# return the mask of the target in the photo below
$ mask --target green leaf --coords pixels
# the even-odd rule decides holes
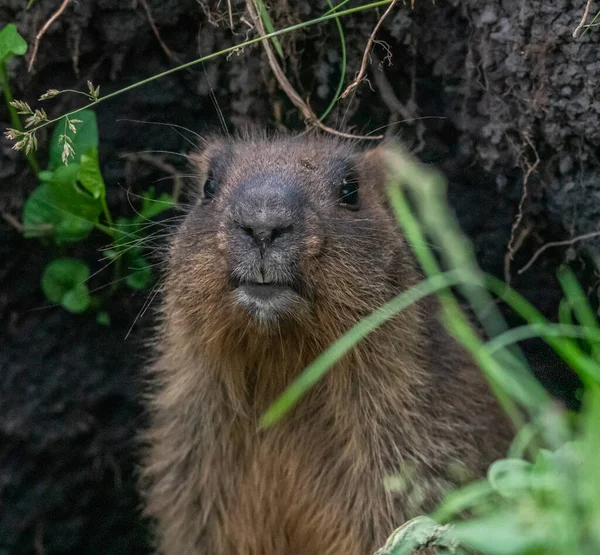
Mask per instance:
[[[91,298],[87,287],[84,283],[83,285],[77,286],[65,294],[62,300],[62,306],[71,313],[80,313],[85,311],[89,306],[91,302]]]
[[[153,279],[151,263],[143,256],[134,257],[130,263],[132,271],[126,278],[126,284],[133,289],[138,290],[143,290],[148,288],[152,283]]]
[[[94,228],[102,211],[106,192],[98,161],[98,131],[95,114],[90,110],[84,110],[76,114],[81,123],[76,124],[76,134],[67,126],[64,119],[57,123],[51,140],[49,169],[38,174],[42,183],[30,196],[25,205],[23,217],[25,237],[38,237],[48,234],[48,227],[57,244],[78,241],[86,238]],[[60,140],[60,135],[65,135],[74,152],[75,162],[67,166],[62,163],[63,144]]]
[[[40,181],[43,182],[47,182],[51,181],[53,174],[51,171],[45,170],[40,172],[39,172],[37,176]]]
[[[11,23],[3,28],[0,32],[0,63],[8,57],[12,55],[24,55],[26,52],[28,47],[27,43],[19,33],[15,24]]]
[[[118,250],[112,248],[108,248],[103,251],[104,257],[107,259],[111,260],[115,260],[120,254]]]
[[[50,182],[42,183],[30,196],[25,203],[23,215],[24,231],[25,237],[38,237],[44,234],[44,228],[51,227],[51,232],[57,244],[78,241],[84,239],[90,234],[99,218],[102,208],[102,203],[100,199],[96,199],[77,185],[77,179],[80,167],[77,163],[67,166],[60,166],[53,172]]]
[[[84,110],[75,114],[72,119],[77,119],[82,121],[76,124],[76,133],[73,133],[66,124],[65,118],[61,118],[55,125],[50,144],[49,163],[49,169],[53,170],[64,165],[62,161],[63,144],[60,140],[60,135],[66,135],[74,152],[74,162],[79,163],[82,156],[87,153],[94,147],[98,147],[99,141],[98,128],[95,113],[91,110]]]
[[[64,212],[54,201],[50,184],[44,183],[34,190],[25,203],[23,215],[24,228],[23,233],[26,238],[41,237],[49,235],[54,237],[57,244],[79,241],[87,237],[94,227],[93,223],[82,219],[72,214]]]
[[[91,299],[89,293],[86,282],[90,274],[89,268],[82,262],[76,259],[70,258],[61,258],[53,261],[48,264],[45,269],[41,281],[41,286],[45,295],[50,302],[60,304],[67,310],[74,313],[79,313],[85,311],[91,303]]]
[[[493,463],[488,470],[488,479],[493,488],[504,497],[516,497],[520,495],[531,487],[531,476],[533,465],[525,460],[519,459],[501,459]]]
[[[455,553],[456,543],[449,535],[452,527],[445,525],[440,525],[429,517],[423,516],[419,516],[408,521],[393,532],[382,547],[376,551],[375,555],[410,555],[421,548],[434,546],[441,547],[446,547]]]
[[[105,198],[106,194],[105,184],[102,177],[99,165],[97,148],[93,147],[80,157],[80,165],[78,175],[78,179],[82,186],[92,195],[94,199],[101,199]]]
[[[155,191],[153,187],[141,193],[142,205],[140,212],[141,220],[149,219],[167,210],[173,208],[174,204],[173,198],[169,194],[165,193],[161,194],[158,198],[155,198]]]
[[[96,318],[96,322],[101,325],[105,326],[109,326],[111,321],[109,313],[105,311],[102,311],[97,314]]]
[[[490,516],[456,524],[449,530],[448,535],[454,538],[460,545],[471,548],[484,554],[493,555],[523,555],[544,546],[544,536],[540,529],[530,525],[526,527],[522,525],[519,514],[513,510],[506,510],[497,512]]]

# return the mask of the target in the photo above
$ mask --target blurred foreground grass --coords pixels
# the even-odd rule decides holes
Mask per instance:
[[[558,277],[564,293],[557,323],[551,323],[527,301],[502,281],[486,274],[478,267],[469,242],[460,229],[446,198],[446,183],[440,174],[421,165],[399,147],[392,147],[386,154],[390,169],[388,192],[399,222],[427,277],[425,281],[402,294],[358,324],[313,362],[264,414],[260,425],[269,427],[296,403],[302,394],[363,337],[391,316],[425,295],[436,294],[441,302],[443,324],[472,354],[518,431],[507,458],[497,461],[489,468],[487,478],[450,493],[433,513],[410,520],[395,531],[376,555],[407,555],[420,547],[436,545],[439,553],[468,553],[473,551],[494,555],[600,555],[600,362],[600,325],[573,273],[566,267],[559,268]],[[543,338],[578,375],[582,383],[582,408],[576,415],[560,407],[534,378],[517,344],[521,340],[537,336]],[[522,326],[509,330],[496,304],[503,301],[524,320]],[[463,308],[466,304],[490,339],[483,341],[474,331]]]

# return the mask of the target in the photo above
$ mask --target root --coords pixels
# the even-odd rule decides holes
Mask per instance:
[[[24,232],[23,231],[23,224],[19,221],[12,215],[8,213],[3,212],[2,215],[3,219],[17,231],[20,233]]]
[[[384,20],[393,8],[397,2],[397,0],[393,0],[377,23],[370,35],[363,55],[360,69],[354,80],[344,91],[339,98],[346,98],[353,90],[357,88],[362,81],[365,80],[365,76],[367,71],[367,66],[372,48],[375,42],[375,37],[380,27]]]
[[[584,26],[587,20],[592,1],[593,0],[587,0],[586,6],[584,10],[584,13],[580,22],[573,32],[572,35],[573,38],[577,38],[579,33]]]
[[[505,258],[505,278],[508,284],[510,284],[510,263],[514,258],[514,256],[520,246],[515,239],[517,231],[521,223],[524,216],[524,206],[528,196],[528,181],[530,176],[535,170],[540,163],[540,159],[536,149],[528,136],[524,134],[523,137],[532,150],[535,156],[535,162],[531,165],[528,166],[523,179],[523,189],[521,198],[519,204],[517,216],[512,226],[510,240],[507,248],[508,252]]]
[[[581,241],[596,237],[600,237],[600,231],[597,231],[577,236],[568,240],[549,242],[545,244],[536,251],[532,257],[517,273],[520,275],[529,269],[535,262],[543,252],[552,247],[569,246]]]
[[[533,225],[529,225],[523,229],[522,229],[514,243],[512,251],[514,254],[518,251],[526,239],[530,234],[533,228]],[[511,251],[507,251],[504,256],[504,278],[506,283],[510,284],[512,278],[511,271]]]
[[[139,0],[146,14],[146,16],[155,36],[161,47],[167,56],[168,57],[177,64],[181,65],[183,63],[169,48],[163,40],[154,21],[150,8],[146,0]]]
[[[419,144],[415,149],[411,149],[412,152],[420,152],[424,146],[424,142],[423,135],[425,131],[425,127],[420,120],[418,113],[418,107],[415,101],[415,93],[414,89],[415,77],[413,73],[413,80],[411,88],[411,97],[407,103],[402,103],[396,95],[391,84],[382,69],[381,71],[374,70],[373,74],[379,95],[390,112],[388,128],[386,135],[393,135],[395,131],[395,124],[404,121],[413,124],[415,127]],[[373,51],[373,58],[375,65],[380,65],[381,62]],[[395,121],[398,116],[404,119],[397,122]]]

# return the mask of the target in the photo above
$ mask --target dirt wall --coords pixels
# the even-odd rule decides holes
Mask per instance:
[[[594,27],[577,40],[571,36],[583,13],[585,0],[544,2],[451,0],[399,5],[383,23],[368,79],[325,120],[329,125],[356,134],[390,129],[425,161],[441,168],[449,178],[449,196],[485,270],[503,277],[513,225],[522,204],[523,217],[514,236],[525,234],[510,266],[513,284],[549,316],[554,316],[560,295],[553,271],[567,256],[592,290],[598,283],[583,247],[600,247],[598,240],[549,250],[524,274],[517,273],[542,244],[597,230],[600,206],[598,60],[599,31]],[[22,238],[14,226],[26,197],[37,184],[22,157],[3,136],[0,140],[0,393],[0,554],[133,554],[149,552],[147,529],[140,518],[134,479],[136,456],[135,431],[145,424],[139,406],[139,373],[144,353],[141,341],[152,318],[150,311],[130,329],[145,299],[144,294],[120,293],[111,304],[112,325],[105,329],[86,317],[47,307],[38,285],[43,266],[54,254],[51,248]],[[9,69],[15,97],[37,105],[37,97],[51,87],[84,89],[88,78],[106,94],[197,57],[239,43],[252,34],[243,2],[232,2],[231,30],[227,4],[186,0],[81,0],[71,3],[42,38],[32,72],[27,72],[26,61],[14,60]],[[112,212],[128,213],[130,197],[169,174],[125,154],[160,149],[174,155],[153,154],[187,174],[181,153],[189,152],[193,135],[132,119],[182,125],[199,134],[221,131],[218,108],[229,128],[260,126],[302,129],[302,119],[276,84],[259,44],[146,85],[96,107],[101,139],[100,156]],[[292,83],[319,115],[329,105],[341,71],[340,39],[334,22],[281,38],[286,57],[284,68]],[[0,3],[0,27],[14,21],[29,43],[58,6],[54,0],[36,0],[27,12],[21,0]],[[358,71],[367,38],[384,9],[350,16],[342,21],[348,53],[347,84]],[[538,342],[524,345],[537,373],[555,394],[571,402],[574,379]],[[329,8],[324,0],[273,0],[268,6],[276,28],[319,16]],[[64,94],[46,106],[50,115],[58,115],[82,101]],[[96,264],[101,237],[78,249],[78,254]],[[44,134],[40,134],[39,160],[45,165]],[[3,104],[0,113],[2,131],[9,123]],[[156,183],[168,190],[171,180]]]

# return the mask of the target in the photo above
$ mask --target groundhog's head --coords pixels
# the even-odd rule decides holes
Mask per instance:
[[[302,328],[306,332],[338,337],[355,322],[416,281],[416,271],[396,221],[389,207],[385,190],[386,174],[379,148],[363,151],[354,143],[325,138],[304,137],[225,139],[210,141],[192,158],[197,179],[197,196],[172,244],[168,262],[166,318],[174,318],[189,339],[208,342],[217,334],[229,336],[232,343],[244,335],[282,334]]]

